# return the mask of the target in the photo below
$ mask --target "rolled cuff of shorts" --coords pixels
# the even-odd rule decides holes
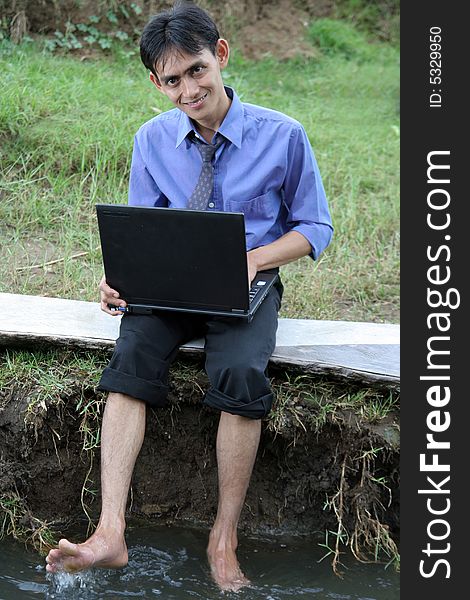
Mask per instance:
[[[150,382],[132,375],[127,374],[109,367],[105,367],[98,385],[98,390],[122,393],[143,401],[153,407],[164,407],[167,403],[168,386],[157,381]]]
[[[245,402],[242,400],[237,400],[211,387],[206,394],[203,403],[221,411],[254,419],[260,419],[266,416],[271,409],[273,398],[273,393],[267,394],[249,402]]]

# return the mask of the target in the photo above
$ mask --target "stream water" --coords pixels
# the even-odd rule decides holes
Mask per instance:
[[[319,562],[326,551],[318,545],[318,539],[292,538],[249,538],[241,536],[238,554],[242,568],[252,582],[251,586],[237,593],[222,594],[211,580],[205,556],[206,532],[195,529],[141,525],[128,528],[129,565],[125,568],[117,571],[95,569],[75,575],[64,574],[51,575],[46,572],[43,559],[20,544],[9,540],[0,542],[0,600],[46,599],[83,600],[134,598],[159,598],[163,600],[217,599],[230,600],[286,600],[296,598],[318,600],[399,600],[399,575],[390,567],[386,569],[383,565],[362,565],[347,557],[343,559],[344,575],[342,580],[333,574],[329,558]]]

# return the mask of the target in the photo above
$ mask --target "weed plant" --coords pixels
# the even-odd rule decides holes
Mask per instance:
[[[138,56],[116,49],[107,56],[96,58],[50,54],[39,41],[15,46],[4,39],[0,47],[0,291],[54,296],[95,301],[102,267],[94,205],[98,202],[126,203],[133,136],[142,123],[172,106],[152,86]],[[280,270],[286,287],[281,317],[399,322],[399,175],[398,50],[388,44],[369,44],[352,26],[324,21],[309,31],[322,50],[317,58],[298,58],[283,62],[269,58],[256,62],[247,60],[235,51],[223,79],[237,91],[243,101],[257,103],[289,114],[304,124],[319,163],[335,226],[333,242],[317,263],[307,257]]]

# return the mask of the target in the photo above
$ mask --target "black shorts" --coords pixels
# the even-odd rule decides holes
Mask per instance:
[[[266,373],[267,365],[275,347],[278,316],[282,295],[283,285],[279,282],[272,287],[250,323],[237,318],[211,317],[196,314],[159,311],[151,315],[125,314],[122,318],[119,337],[111,360],[101,377],[98,389],[114,392],[119,392],[144,401],[153,407],[165,406],[167,402],[169,368],[182,344],[199,337],[205,337],[206,370],[210,384],[203,403],[222,411],[255,419],[265,417],[271,409],[273,396]]]

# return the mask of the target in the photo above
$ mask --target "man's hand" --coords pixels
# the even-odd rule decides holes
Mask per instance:
[[[101,305],[101,310],[113,316],[120,315],[124,314],[121,311],[117,310],[112,311],[108,306],[109,303],[118,307],[126,307],[127,303],[123,300],[119,298],[119,293],[115,290],[109,287],[106,282],[104,275],[100,282],[99,286]]]
[[[258,271],[257,263],[256,263],[254,254],[251,252],[247,252],[247,259],[248,275],[248,279],[249,289],[251,286],[251,284],[255,277]]]
[[[309,254],[312,250],[310,243],[302,234],[296,231],[289,231],[280,238],[264,246],[261,246],[247,252],[247,259],[249,283],[250,286],[257,272],[275,268],[282,266]]]

